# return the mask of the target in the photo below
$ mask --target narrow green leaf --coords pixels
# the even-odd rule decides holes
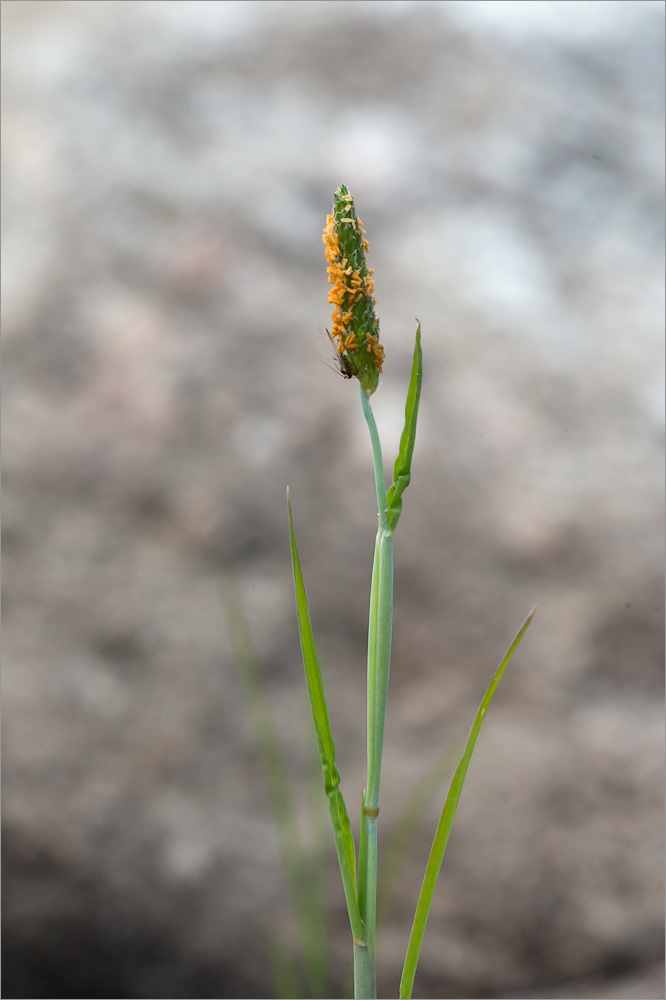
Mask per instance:
[[[339,788],[340,776],[335,763],[335,748],[323,683],[315,646],[306,592],[296,545],[289,495],[287,490],[289,514],[291,550],[299,630],[303,660],[314,728],[321,761],[325,791],[329,800],[329,807],[335,842],[352,932],[355,940],[359,942],[365,942],[365,931],[359,910],[356,892],[356,869],[355,848],[348,814],[342,793]]]
[[[430,908],[448,840],[469,765],[485,715],[506,667],[512,658],[536,611],[536,605],[529,614],[505,654],[482,700],[466,743],[464,751],[451,783],[441,816],[437,827],[417,905],[407,950],[400,986],[400,1000],[410,1000],[419,956]]]
[[[275,989],[277,1000],[299,1000],[303,995],[294,959],[287,947],[278,934],[274,934],[269,943],[269,958],[272,971],[272,978]]]
[[[265,773],[269,793],[275,816],[276,827],[292,904],[299,928],[307,980],[306,988],[314,995],[322,995],[326,989],[327,973],[327,949],[324,904],[325,897],[318,884],[317,857],[315,852],[305,850],[299,830],[296,810],[285,760],[266,686],[252,643],[248,621],[235,581],[230,574],[222,574],[220,581],[220,595],[238,671],[246,694]],[[280,950],[274,952],[277,968],[287,970],[285,962],[280,963]],[[295,996],[288,984],[283,991],[280,996]],[[315,763],[319,769],[318,755],[314,748],[311,756],[317,756]]]
[[[407,802],[394,826],[384,847],[377,880],[378,887],[377,928],[384,922],[391,904],[395,889],[414,838],[419,829],[428,810],[447,779],[451,777],[455,763],[460,752],[460,747],[448,746],[440,752],[425,774],[412,789]]]
[[[411,476],[411,464],[415,440],[418,411],[420,397],[422,376],[421,323],[417,327],[412,369],[405,410],[405,422],[400,442],[399,453],[395,464],[393,482],[387,493],[386,500],[388,511],[388,524],[391,532],[395,529],[402,509],[402,494],[409,484]]]

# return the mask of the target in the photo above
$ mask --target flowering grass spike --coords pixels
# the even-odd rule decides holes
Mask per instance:
[[[341,185],[335,193],[332,213],[328,215],[323,237],[328,268],[329,283],[333,286],[329,292],[329,301],[333,306],[331,339],[337,353],[341,372],[347,377],[357,377],[367,396],[372,395],[377,388],[385,352],[379,341],[379,322],[375,312],[373,270],[368,268],[365,256],[369,249],[362,222],[356,214],[353,199],[346,186]]]

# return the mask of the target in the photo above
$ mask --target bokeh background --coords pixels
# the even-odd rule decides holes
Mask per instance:
[[[4,622],[4,997],[271,997],[270,941],[293,942],[291,916],[259,755],[219,603],[219,574],[234,574],[304,811],[308,721],[294,613],[285,500],[289,484],[314,623],[325,667],[345,793],[354,814],[364,780],[364,643],[376,511],[369,445],[355,388],[321,364],[313,330],[330,317],[321,232],[337,184],[348,183],[369,236],[387,361],[375,408],[389,465],[396,455],[417,315],[423,326],[425,376],[413,476],[396,540],[395,637],[382,800],[384,835],[442,747],[463,739],[493,668],[533,603],[539,611],[486,721],[446,857],[415,989],[421,997],[663,997],[663,281],[663,4],[646,0],[624,2],[141,2],[3,2]],[[411,850],[380,947],[379,996],[394,996],[437,809],[436,802]],[[349,930],[333,854],[329,851],[333,996],[342,996],[349,970]]]

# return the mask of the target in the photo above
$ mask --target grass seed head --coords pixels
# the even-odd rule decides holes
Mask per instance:
[[[368,397],[374,392],[378,385],[385,352],[379,341],[379,322],[375,312],[373,270],[367,267],[366,254],[370,251],[362,223],[356,214],[353,198],[344,184],[335,193],[332,213],[328,215],[323,237],[330,285],[329,301],[333,306],[331,338],[339,358],[340,367],[346,377],[357,377]]]

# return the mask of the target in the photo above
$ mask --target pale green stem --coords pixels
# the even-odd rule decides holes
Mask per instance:
[[[369,950],[367,944],[355,941],[353,950],[354,964],[354,997],[360,1000],[376,1000],[376,992],[374,959]]]
[[[362,915],[365,925],[370,954],[374,957],[375,945],[377,878],[377,815],[379,811],[379,797],[384,728],[389,677],[392,626],[393,576],[392,534],[389,530],[382,453],[377,427],[365,392],[361,389],[361,402],[371,438],[378,505],[378,527],[372,577],[369,624],[367,683],[367,782],[364,812],[365,850],[359,872],[359,884],[365,886],[361,896],[364,905]]]

